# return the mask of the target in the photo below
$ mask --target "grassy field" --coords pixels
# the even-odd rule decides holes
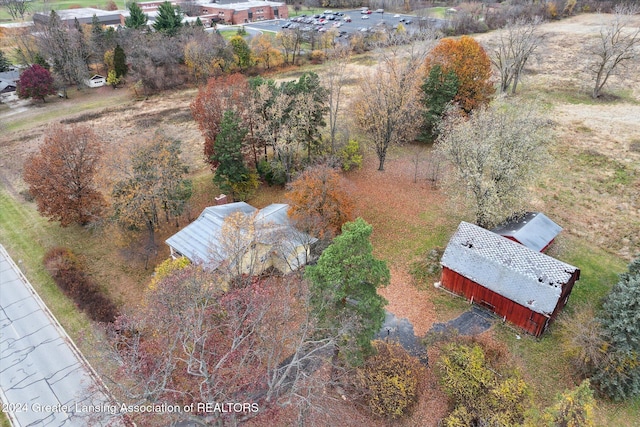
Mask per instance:
[[[47,13],[51,10],[61,10],[73,8],[90,8],[105,9],[109,0],[53,0],[51,1],[35,0],[30,3],[30,8],[25,16],[25,21],[27,22],[32,21],[32,13]],[[0,23],[7,22],[11,22],[11,17],[8,13],[5,8],[0,8]],[[125,2],[120,0],[115,2],[119,9],[125,9]]]

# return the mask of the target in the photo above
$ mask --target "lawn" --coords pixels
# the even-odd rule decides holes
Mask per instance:
[[[32,13],[41,12],[49,13],[50,10],[61,10],[73,8],[94,8],[106,10],[106,7],[109,0],[53,0],[49,1],[35,0],[30,3],[30,8],[25,17],[25,21],[32,21]],[[5,22],[11,22],[11,17],[4,8],[0,8],[0,23]],[[122,9],[126,9],[124,2],[116,1],[117,6]]]

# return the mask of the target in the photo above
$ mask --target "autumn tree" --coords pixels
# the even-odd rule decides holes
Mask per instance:
[[[443,420],[443,425],[447,427],[485,425],[519,425],[523,422],[525,412],[530,404],[530,393],[528,387],[517,371],[511,372],[500,370],[490,364],[485,355],[484,349],[477,344],[468,345],[463,343],[450,343],[443,346],[441,358],[438,364],[440,382],[445,392],[452,400],[454,407],[453,411]]]
[[[354,204],[345,187],[345,183],[336,170],[324,165],[320,165],[307,169],[290,184],[286,196],[290,206],[288,213],[290,217],[300,229],[315,237],[328,240],[339,234],[344,223],[353,220]]]
[[[445,75],[451,71],[455,72],[458,82],[458,90],[454,100],[461,109],[467,113],[480,106],[488,104],[494,92],[494,88],[491,79],[491,62],[487,54],[480,44],[471,37],[463,36],[458,40],[448,38],[442,39],[429,54],[425,62],[426,66],[426,72],[429,73],[434,66],[439,65]]]
[[[594,412],[596,408],[596,402],[588,380],[584,380],[580,385],[571,390],[566,391],[556,398],[556,403],[545,410],[542,422],[535,425],[539,426],[542,425],[546,427],[566,426],[567,427],[595,427]]]
[[[205,159],[214,169],[217,165],[215,159],[215,143],[225,111],[231,111],[246,124],[249,120],[249,107],[252,96],[251,88],[246,77],[239,73],[212,78],[208,82],[206,87],[199,89],[198,94],[191,104],[191,111],[205,140],[204,145],[204,153]]]
[[[304,40],[302,31],[299,29],[292,30],[286,29],[277,33],[276,38],[277,41],[281,46],[284,53],[284,60],[285,64],[296,64],[296,60],[299,58],[302,44]]]
[[[599,97],[609,78],[637,56],[640,43],[640,28],[634,28],[631,21],[638,10],[637,6],[618,5],[615,9],[611,22],[601,27],[598,37],[594,39],[589,48],[592,59],[589,69],[594,76],[594,85],[591,96],[595,99]]]
[[[322,140],[320,132],[320,128],[325,125],[324,118],[326,111],[326,90],[321,84],[318,75],[314,73],[305,73],[296,81],[287,81],[277,84],[273,81],[260,78],[252,79],[252,95],[251,110],[252,126],[255,135],[265,147],[270,146],[273,151],[275,159],[282,167],[286,177],[286,182],[290,180],[294,173],[301,165],[301,157],[306,152],[307,162],[322,151]]]
[[[267,70],[279,66],[283,63],[283,56],[281,52],[273,46],[271,37],[264,34],[259,34],[251,39],[251,50],[256,62],[261,65]]]
[[[17,93],[19,98],[26,98],[41,99],[44,103],[46,96],[55,94],[56,92],[54,84],[54,80],[49,71],[39,65],[35,64],[23,70],[17,83]]]
[[[95,184],[96,169],[103,152],[103,143],[89,127],[76,125],[68,127],[57,125],[50,128],[45,134],[44,142],[39,151],[27,159],[24,170],[24,178],[37,204],[39,212],[51,220],[60,221],[61,226],[67,226],[73,223],[84,225],[99,218],[105,203]]]
[[[188,169],[181,159],[180,141],[171,139],[157,131],[149,143],[137,148],[131,155],[130,163],[125,178],[115,183],[112,192],[114,219],[125,228],[135,230],[146,229],[149,235],[148,249],[155,247],[155,232],[160,222],[160,213],[164,212],[167,223],[172,217],[176,222],[192,192],[191,181],[184,179]]]
[[[426,369],[417,358],[413,357],[398,343],[383,342],[378,340],[374,342],[375,354],[367,358],[363,366],[357,369],[356,389],[361,392],[368,407],[375,416],[389,420],[396,420],[408,415],[419,396],[420,386],[426,374]]]
[[[182,22],[183,15],[179,6],[173,6],[169,1],[165,1],[158,6],[158,13],[152,27],[158,32],[171,36],[175,36],[183,25]]]
[[[449,114],[443,125],[442,132],[436,144],[436,150],[453,165],[453,175],[448,177],[448,183],[452,193],[462,195],[472,205],[478,226],[490,228],[523,209],[527,198],[527,190],[537,170],[547,158],[547,147],[549,140],[549,124],[533,104],[500,102],[496,101],[488,106],[477,109],[468,118],[460,114]]]
[[[497,46],[493,50],[491,54],[491,61],[497,70],[500,76],[500,93],[506,93],[511,87],[511,93],[515,95],[517,86],[520,80],[524,67],[529,59],[541,45],[543,41],[543,36],[539,30],[539,26],[543,20],[539,17],[535,17],[531,19],[521,18],[509,22],[504,29],[499,33]]]
[[[418,128],[415,124],[421,115],[420,94],[421,66],[422,58],[418,55],[412,55],[407,58],[400,58],[396,55],[391,55],[383,58],[372,73],[362,79],[353,109],[354,117],[357,125],[361,130],[371,141],[374,146],[379,162],[378,170],[383,171],[387,153],[389,146],[413,140],[417,135]]]
[[[359,365],[372,350],[371,340],[380,329],[384,321],[385,315],[384,307],[388,302],[377,293],[377,288],[389,284],[390,274],[385,262],[374,257],[370,240],[372,226],[366,223],[361,217],[354,221],[345,223],[342,228],[342,233],[334,239],[332,244],[324,250],[316,265],[306,266],[305,277],[309,280],[311,297],[310,301],[313,313],[317,317],[320,333],[329,336],[340,335],[334,351],[332,365],[337,366],[341,353],[349,365]]]
[[[244,38],[240,34],[232,37],[229,41],[234,55],[235,63],[238,68],[241,72],[245,70],[253,65],[253,60],[250,47]]]
[[[129,3],[129,16],[125,20],[125,25],[127,28],[136,29],[136,30],[144,28],[147,26],[148,16],[144,14],[142,10],[136,2]]]
[[[276,407],[294,407],[309,396],[321,392],[323,386],[312,378],[326,350],[333,345],[332,339],[316,340],[313,335],[314,321],[308,311],[308,292],[305,282],[295,275],[256,277],[244,286],[228,288],[219,272],[188,266],[165,277],[147,292],[139,309],[119,319],[111,335],[112,356],[121,368],[114,384],[128,397],[137,401],[156,403],[164,402],[183,405],[200,402],[254,402],[259,404],[260,411],[245,409],[241,412],[225,411],[203,411],[190,414],[205,425],[233,425]]]

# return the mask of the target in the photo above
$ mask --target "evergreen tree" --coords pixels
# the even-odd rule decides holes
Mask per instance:
[[[126,57],[124,51],[120,45],[116,45],[113,56],[114,70],[117,78],[119,79],[127,74],[128,70],[128,67],[126,63]]]
[[[204,27],[204,25],[201,20],[198,16],[194,24],[195,27],[202,28]]]
[[[238,184],[247,181],[250,175],[250,171],[245,164],[242,154],[242,147],[243,141],[248,131],[240,125],[240,120],[235,112],[231,110],[225,110],[220,126],[220,131],[217,136],[215,142],[215,152],[211,157],[211,161],[218,165],[215,172],[214,181],[222,191],[229,192],[233,192],[234,184]]]
[[[143,28],[147,26],[148,16],[145,14],[135,1],[129,5],[129,17],[125,19],[125,26],[129,28],[135,29],[139,29]]]
[[[10,70],[11,64],[7,58],[6,58],[4,53],[1,49],[0,52],[0,72],[5,72]]]
[[[158,14],[154,23],[153,26],[156,31],[164,33],[170,36],[175,36],[180,28],[183,26],[182,21],[183,15],[179,7],[174,7],[168,0],[158,6]]]
[[[592,380],[599,390],[615,400],[623,400],[640,394],[640,256],[629,264],[628,272],[621,274],[617,283],[607,296],[603,305],[601,321],[604,336],[607,343],[608,363],[603,366],[597,366]]]
[[[85,40],[84,36],[84,32],[82,27],[77,18],[74,18],[74,27],[77,32],[76,36],[77,44],[77,50],[79,55],[81,59],[88,68],[91,61],[91,52]]]
[[[310,281],[311,303],[312,309],[318,320],[318,330],[326,332],[329,336],[335,335],[339,336],[338,345],[334,354],[334,365],[337,361],[337,357],[340,351],[346,356],[348,363],[355,365],[360,364],[372,350],[371,341],[383,324],[385,316],[384,307],[388,302],[377,293],[377,288],[389,284],[390,272],[385,262],[377,259],[373,256],[371,243],[369,239],[372,232],[372,226],[366,223],[361,217],[354,221],[345,223],[342,228],[342,232],[322,254],[316,265],[306,267],[305,277]]]
[[[458,79],[454,71],[451,70],[445,73],[440,65],[434,65],[430,71],[428,76],[422,86],[422,90],[424,94],[422,101],[425,107],[423,127],[420,138],[425,141],[434,141],[438,135],[438,126],[447,106],[453,100],[457,93],[458,89]]]
[[[43,68],[49,71],[51,67],[50,66],[49,64],[40,53],[36,53],[34,57],[33,63],[39,65]]]

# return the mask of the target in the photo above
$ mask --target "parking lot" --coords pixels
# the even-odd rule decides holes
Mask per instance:
[[[413,15],[399,14],[384,12],[368,11],[371,13],[362,13],[362,9],[335,11],[343,15],[329,14],[320,14],[316,15],[302,14],[285,19],[281,19],[244,24],[244,28],[268,32],[275,32],[282,31],[284,26],[293,26],[293,29],[301,29],[307,31],[325,32],[333,28],[346,34],[351,34],[357,32],[373,31],[376,27],[385,26],[389,28],[396,28],[401,23],[408,32],[417,31],[427,18],[423,18]],[[431,26],[443,26],[444,20],[430,18],[426,23]],[[324,18],[324,23],[319,21]]]

